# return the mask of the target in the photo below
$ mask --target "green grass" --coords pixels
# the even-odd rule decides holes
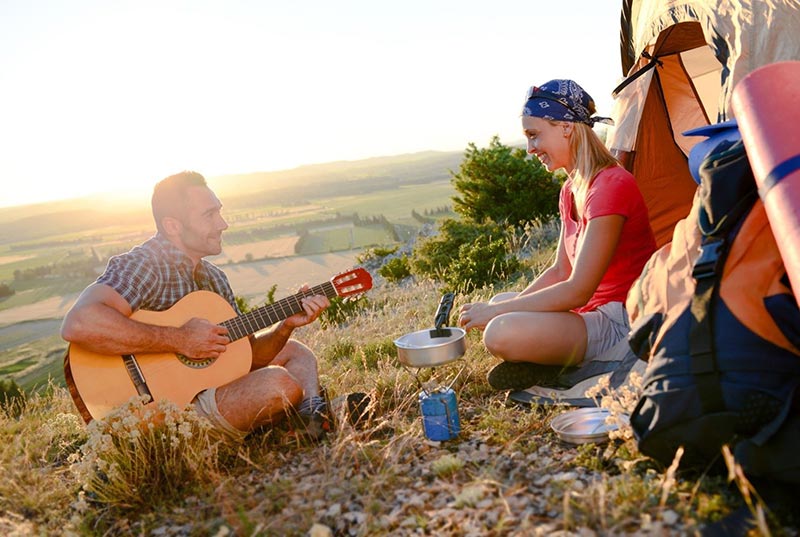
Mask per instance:
[[[52,347],[50,351],[46,354],[43,360],[39,359],[36,366],[17,376],[15,380],[20,387],[29,392],[36,392],[44,389],[51,385],[62,387],[66,386],[63,367],[63,358],[67,345],[59,339],[59,345]]]
[[[6,378],[14,374],[24,370],[37,362],[34,358],[25,358],[17,361],[8,365],[0,367],[0,376]]]

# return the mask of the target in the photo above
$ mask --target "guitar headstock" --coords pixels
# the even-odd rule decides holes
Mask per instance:
[[[358,268],[336,275],[330,280],[338,296],[342,297],[346,297],[364,292],[372,288],[372,278],[368,271],[363,268]]]

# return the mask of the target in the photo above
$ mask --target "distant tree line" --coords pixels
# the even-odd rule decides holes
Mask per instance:
[[[94,256],[72,261],[55,263],[20,270],[19,268],[13,272],[14,281],[29,281],[53,277],[91,277],[96,276],[96,268],[99,262]]]
[[[15,290],[13,289],[8,285],[4,283],[3,283],[1,284],[0,285],[0,298],[6,298],[15,294]]]
[[[74,244],[95,243],[103,241],[102,236],[95,235],[71,239],[67,241],[63,240],[57,241],[29,242],[13,244],[9,246],[9,251],[24,251],[34,249],[42,249],[54,247],[62,247],[66,244]]]

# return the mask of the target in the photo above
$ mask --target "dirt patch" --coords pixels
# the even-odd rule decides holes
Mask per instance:
[[[225,245],[222,254],[213,258],[211,261],[218,264],[232,262],[240,262],[245,260],[249,253],[254,259],[291,257],[295,254],[295,245],[300,238],[296,235],[292,235],[275,239],[238,245]]]
[[[32,320],[49,319],[61,319],[73,304],[77,298],[79,293],[52,297],[41,301],[0,311],[0,327]]]
[[[275,297],[279,299],[297,292],[300,286],[307,283],[312,286],[328,281],[337,274],[353,267],[356,263],[355,259],[360,251],[349,251],[347,252],[323,254],[290,258],[278,260],[270,260],[223,267],[235,293],[251,300],[262,301],[273,284],[277,286]]]
[[[18,255],[16,256],[0,256],[0,265],[8,264],[16,262],[21,261],[34,257],[35,256],[29,255]]]

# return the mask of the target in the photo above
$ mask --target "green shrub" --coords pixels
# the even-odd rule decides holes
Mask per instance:
[[[25,399],[25,395],[23,391],[13,379],[0,380],[0,410],[4,411],[12,415],[18,415],[24,407]]]
[[[381,259],[396,252],[399,246],[385,247],[376,246],[368,249],[356,257],[356,263],[361,264],[373,259]]]
[[[235,299],[236,304],[240,312],[244,314],[248,312],[252,309],[245,298],[241,296],[237,295]]]
[[[356,297],[349,297],[345,298],[339,297],[335,297],[330,300],[330,305],[327,309],[323,311],[319,319],[322,328],[324,329],[338,326],[343,324],[357,315],[361,311],[369,306],[369,302],[366,296],[361,295]]]
[[[555,176],[547,170],[537,158],[529,158],[524,149],[505,146],[499,142],[499,138],[494,136],[488,148],[478,149],[473,142],[469,144],[458,172],[453,174],[453,183],[458,193],[453,199],[455,211],[468,220],[479,222],[486,220],[520,227],[538,219],[546,220],[558,214],[558,195],[564,176]]]
[[[422,240],[415,249],[411,259],[412,273],[447,283],[454,290],[466,292],[502,280],[517,271],[520,266],[519,261],[511,255],[511,239],[514,234],[513,226],[504,227],[493,222],[479,224],[461,220],[448,219],[443,221],[437,235]]]
[[[400,257],[392,258],[379,269],[378,273],[390,282],[397,282],[411,275],[410,265],[407,256],[402,256]]]
[[[444,280],[452,290],[466,293],[505,280],[520,269],[520,261],[515,257],[510,255],[508,241],[505,237],[495,238],[488,236],[478,236],[474,243],[462,244],[459,249],[459,254],[445,274]]]

